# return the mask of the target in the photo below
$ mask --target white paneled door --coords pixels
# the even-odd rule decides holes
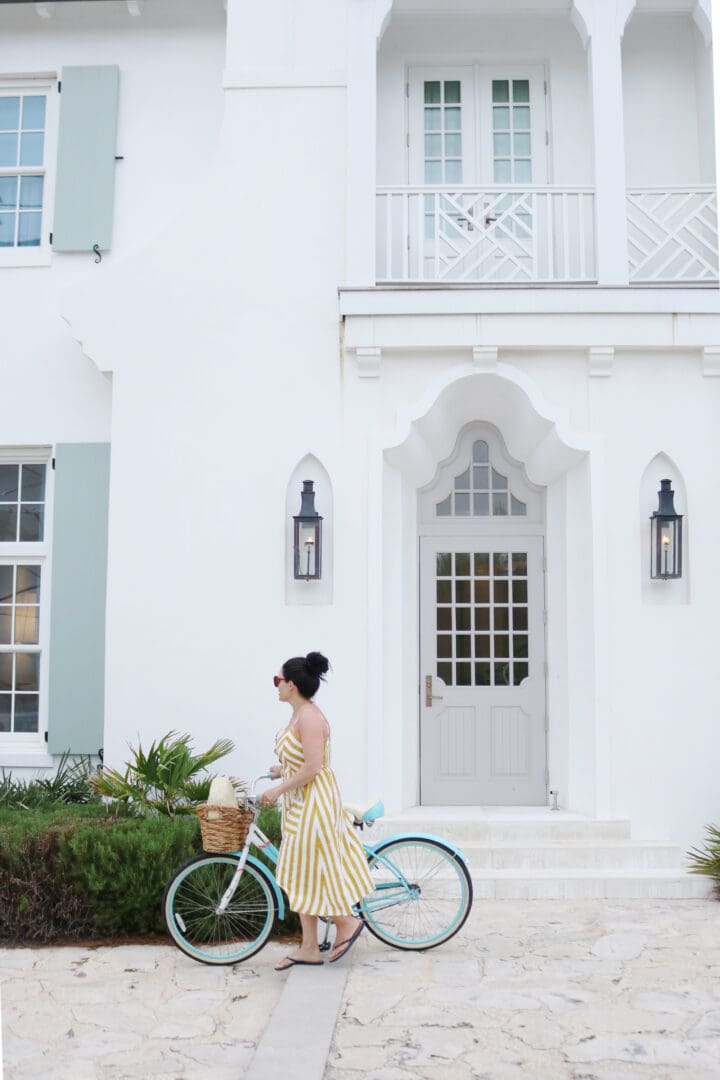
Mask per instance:
[[[505,536],[492,534],[489,538],[433,535],[421,538],[421,696],[420,700],[421,798],[422,804],[537,805],[546,803],[546,736],[543,541],[542,536]]]

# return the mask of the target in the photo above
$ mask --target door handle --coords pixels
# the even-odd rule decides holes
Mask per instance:
[[[432,690],[432,676],[428,675],[425,679],[425,701],[426,707],[431,707],[434,700],[443,700],[443,695],[433,695]]]

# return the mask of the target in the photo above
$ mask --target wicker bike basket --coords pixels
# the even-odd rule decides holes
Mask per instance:
[[[195,809],[199,820],[203,847],[205,851],[218,853],[238,850],[243,846],[249,829],[254,819],[253,811],[244,807],[231,807],[201,804]]]

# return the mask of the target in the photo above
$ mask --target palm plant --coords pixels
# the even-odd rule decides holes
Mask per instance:
[[[87,781],[92,773],[91,757],[81,757],[73,761],[70,760],[70,752],[66,751],[61,756],[55,771],[51,776],[17,780],[3,770],[0,776],[0,807],[8,808],[35,809],[60,803],[88,803],[94,797]]]
[[[170,816],[192,813],[196,803],[205,800],[212,777],[204,774],[208,766],[234,750],[234,745],[230,739],[218,739],[204,753],[194,754],[190,735],[170,731],[156,742],[152,742],[146,752],[140,743],[137,749],[132,751],[132,760],[127,762],[124,773],[105,767],[95,773],[90,780],[91,789],[98,795],[124,802],[134,812],[140,814],[162,814]],[[237,790],[243,790],[244,784],[233,779],[233,783]]]
[[[720,828],[712,825],[706,827],[707,837],[704,848],[693,848],[688,853],[690,860],[690,872],[710,876],[715,880],[716,889],[720,890]]]

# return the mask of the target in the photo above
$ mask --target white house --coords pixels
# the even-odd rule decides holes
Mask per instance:
[[[569,814],[622,820],[635,841],[693,844],[720,814],[720,664],[718,660],[720,489],[720,306],[709,0],[200,0],[75,0],[0,5],[0,765],[14,770],[48,768],[65,748],[121,766],[128,744],[174,729],[193,733],[199,746],[225,734],[235,738],[234,772],[254,776],[271,761],[273,735],[286,719],[270,680],[286,657],[320,648],[334,667],[319,700],[333,723],[333,757],[347,795],[382,797],[392,812],[445,807],[547,807],[553,790]],[[293,528],[304,481],[313,481],[322,527],[321,578],[294,577]],[[683,536],[651,558],[651,523],[662,479],[671,481]]]

